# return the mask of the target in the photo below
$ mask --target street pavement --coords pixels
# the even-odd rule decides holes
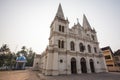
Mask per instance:
[[[53,76],[44,76],[43,78],[43,76],[39,79],[42,80],[120,80],[120,72],[109,72],[107,73],[99,73],[85,74],[77,74],[67,75]]]
[[[40,71],[32,71],[34,70],[27,68],[29,69],[24,70],[20,70],[8,71],[0,71],[0,80],[120,80],[120,72],[114,72],[102,73],[98,73],[84,74],[78,74],[66,75],[52,76],[45,76],[40,73],[38,72]]]

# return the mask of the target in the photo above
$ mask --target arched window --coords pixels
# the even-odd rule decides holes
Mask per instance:
[[[61,27],[63,26],[59,25],[59,31],[61,31]]]
[[[61,48],[64,48],[64,41],[62,41],[61,46],[62,44]]]
[[[94,52],[97,53],[97,50],[95,46],[94,48]]]
[[[76,50],[75,49],[75,45],[73,41],[71,41],[70,46],[72,51]]]
[[[58,40],[58,46],[60,49],[61,42],[62,41]]]
[[[62,32],[64,32],[64,26],[62,26]]]
[[[80,43],[79,46],[81,52],[83,52],[85,49],[84,45],[82,44],[84,43]]]
[[[62,40],[58,40],[58,47],[60,48],[64,48],[64,41]]]
[[[95,41],[95,39],[94,35],[91,35],[93,41],[94,39]]]
[[[91,47],[92,46],[88,45],[88,52],[91,53]]]
[[[64,32],[64,26],[59,25],[59,30],[60,32]]]

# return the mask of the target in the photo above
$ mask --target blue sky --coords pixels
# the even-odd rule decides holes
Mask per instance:
[[[9,48],[10,46],[11,51],[18,51],[24,44],[28,48],[32,47],[32,49],[38,53],[40,53],[45,50],[46,46],[47,46],[49,41],[48,40],[49,36],[50,26],[51,23],[54,18],[58,8],[59,3],[63,4],[62,5],[63,10],[65,18],[67,16],[70,22],[70,23],[69,27],[74,26],[72,25],[78,21],[76,19],[78,18],[82,26],[83,14],[85,14],[91,26],[95,28],[97,32],[98,40],[100,43],[100,47],[110,46],[112,49],[114,51],[120,48],[120,36],[119,38],[120,32],[119,34],[120,26],[120,0],[0,0],[0,45],[4,44],[8,44]]]

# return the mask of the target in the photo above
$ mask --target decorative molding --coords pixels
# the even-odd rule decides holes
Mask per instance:
[[[56,21],[64,23],[66,24],[69,23],[68,20],[65,20],[60,18],[56,16],[54,20],[58,20]]]
[[[48,53],[54,53],[54,50],[48,50]]]

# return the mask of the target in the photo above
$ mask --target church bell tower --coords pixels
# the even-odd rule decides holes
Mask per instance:
[[[56,35],[64,35],[68,33],[68,29],[69,23],[68,19],[65,19],[64,15],[61,4],[59,4],[58,9],[53,21],[52,22],[50,27],[50,31],[49,44],[52,45],[57,45],[59,48],[58,43],[57,39],[59,37]]]

